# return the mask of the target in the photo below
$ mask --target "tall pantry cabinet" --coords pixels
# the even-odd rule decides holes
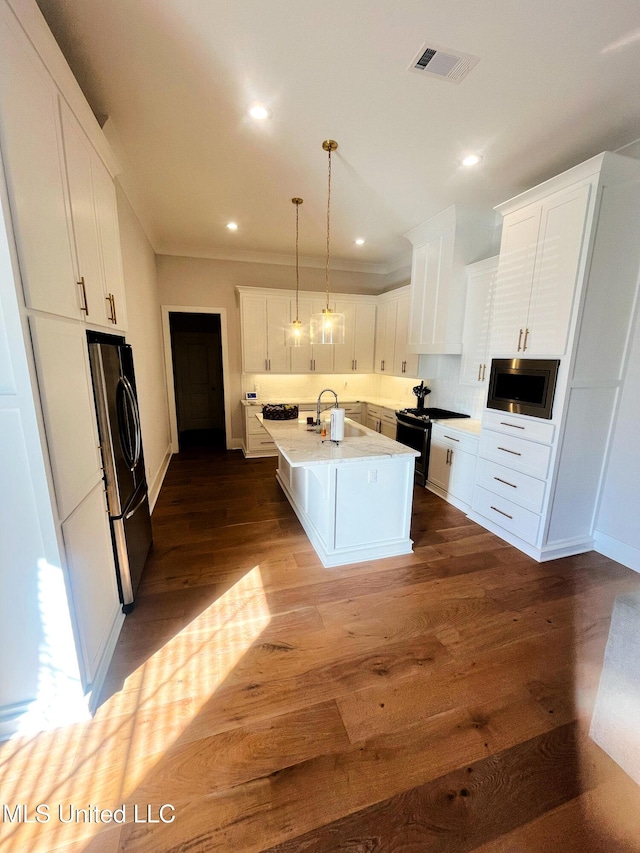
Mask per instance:
[[[114,179],[117,165],[91,112],[33,0],[0,0],[0,147],[3,170],[0,183],[7,243],[2,294],[13,380],[0,390],[5,406],[21,411],[23,450],[29,463],[20,476],[31,481],[36,514],[22,515],[17,508],[3,523],[15,526],[22,538],[37,537],[33,525],[53,532],[37,560],[16,549],[0,565],[3,592],[14,589],[13,577],[33,576],[33,583],[23,585],[13,606],[26,613],[17,647],[33,648],[34,636],[45,635],[42,565],[61,571],[68,607],[59,612],[75,640],[75,660],[57,661],[60,667],[79,672],[84,695],[95,691],[103,678],[122,623],[104,489],[86,340],[87,328],[122,333],[127,327]],[[40,701],[37,690],[43,656],[29,654],[4,665],[0,701],[0,737],[19,726],[21,716]],[[0,439],[21,443],[18,433],[5,432],[7,420],[2,420]],[[6,289],[9,269],[13,292]]]
[[[502,242],[494,288],[489,352],[492,357],[559,359],[560,364],[551,420],[487,410],[483,419],[471,517],[540,561],[593,549],[594,524],[612,429],[625,370],[637,300],[640,264],[640,161],[605,152],[497,207],[504,217]]]

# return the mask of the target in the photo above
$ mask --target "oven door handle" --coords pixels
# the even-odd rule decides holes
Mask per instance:
[[[426,423],[419,425],[414,424],[406,421],[397,417],[397,423],[404,428],[408,428],[414,430],[418,432],[425,432],[430,429],[431,425],[430,423]]]

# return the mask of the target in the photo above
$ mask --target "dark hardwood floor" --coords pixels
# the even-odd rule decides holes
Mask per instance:
[[[126,620],[94,720],[0,747],[2,802],[73,804],[76,808],[124,809],[127,823],[96,821],[0,824],[0,851],[195,853],[210,851],[245,853],[511,853],[640,851],[640,790],[587,736],[615,595],[640,588],[640,576],[593,552],[540,565],[468,520],[464,514],[419,487],[415,490],[412,555],[324,570],[275,480],[275,459],[244,460],[240,454],[193,449],[174,457],[153,516],[154,545],[134,611]]]

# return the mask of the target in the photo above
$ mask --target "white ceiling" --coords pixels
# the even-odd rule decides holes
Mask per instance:
[[[371,265],[372,272],[395,268],[410,246],[402,234],[451,204],[489,207],[603,150],[614,150],[640,138],[640,5],[638,0],[484,0],[205,0],[37,0],[96,115],[108,116],[119,141],[124,170],[121,180],[157,252],[219,257],[293,254],[295,227],[294,195],[305,199],[300,212],[300,255],[321,260],[325,251],[327,156],[320,145],[327,137],[339,141],[333,160],[331,248],[335,266]],[[406,70],[425,41],[480,57],[480,61],[461,84],[421,77]],[[247,106],[257,100],[271,108],[272,117],[260,125],[246,116]],[[471,170],[459,166],[460,157],[473,149],[484,157],[481,167]],[[233,218],[240,228],[232,235],[224,225]],[[360,248],[352,242],[360,235],[368,241]]]

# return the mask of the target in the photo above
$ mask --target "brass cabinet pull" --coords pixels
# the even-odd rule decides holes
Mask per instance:
[[[485,380],[486,364],[483,364],[482,367],[482,381],[484,381]]]
[[[354,370],[357,370],[357,359],[355,359],[354,362]]]
[[[495,475],[493,479],[499,482],[509,486],[513,488],[517,488],[517,485],[513,484],[498,477],[497,478]]]
[[[520,327],[518,342],[517,351],[520,352],[522,348],[521,344],[522,344],[523,329],[521,328]]]
[[[507,426],[511,428],[524,430],[525,426],[513,424],[506,422],[500,422],[500,426],[501,425]]]
[[[527,342],[529,334],[529,329],[527,328],[526,327],[524,339],[523,351],[527,351]]]
[[[449,459],[450,449],[447,449],[446,456],[446,460],[445,464],[448,465],[449,463]]]
[[[444,434],[444,438],[457,442],[461,441],[460,440],[454,437]]]
[[[109,315],[108,319],[115,325],[116,321],[115,298],[113,294],[109,293],[107,297],[105,297],[107,302],[109,303]]]
[[[81,289],[82,295],[82,300],[81,309],[88,317],[89,313],[87,298],[85,282],[83,275],[77,283]]]
[[[481,381],[481,378],[482,366],[480,363],[478,369],[478,374],[477,381]]]
[[[381,370],[384,371],[385,367],[384,368],[385,362],[384,360],[381,360]]]
[[[494,506],[489,507],[495,511],[504,516],[512,520],[513,516],[499,509]]]
[[[522,456],[521,452],[514,451],[504,447],[500,446],[499,445],[497,449],[511,454],[513,455]]]

